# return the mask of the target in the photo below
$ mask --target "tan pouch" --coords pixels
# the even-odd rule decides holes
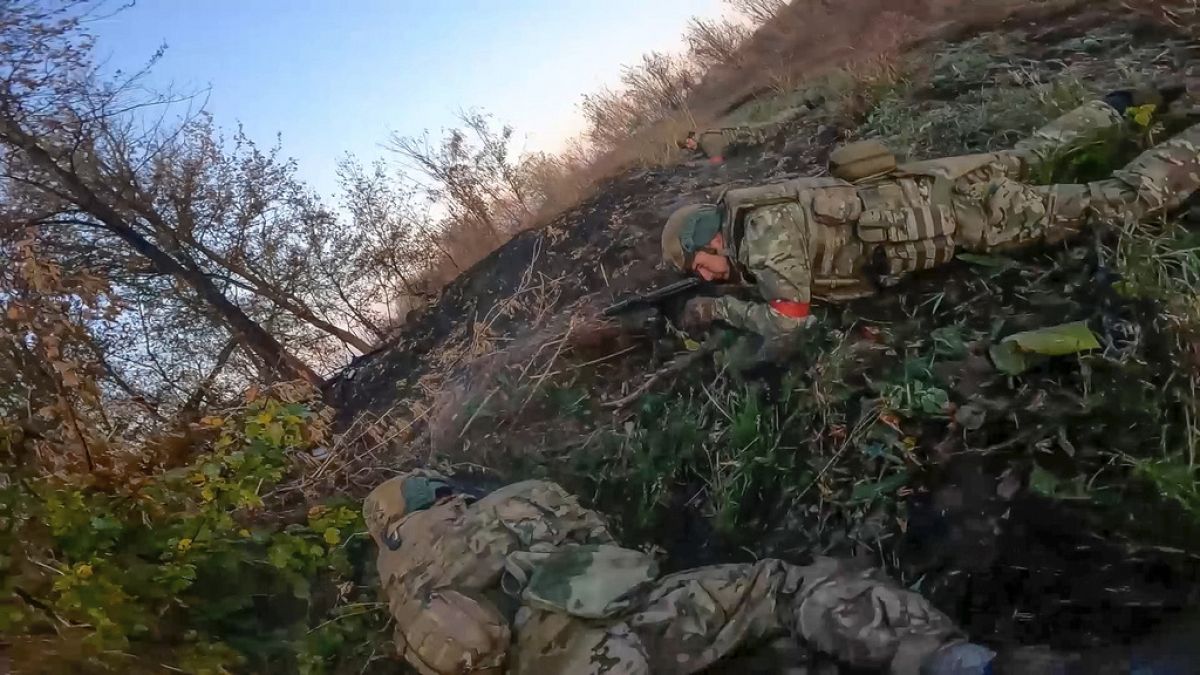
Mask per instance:
[[[841,146],[830,155],[830,171],[833,176],[847,181],[854,182],[886,174],[896,169],[897,163],[895,156],[883,143],[877,140],[864,140]]]

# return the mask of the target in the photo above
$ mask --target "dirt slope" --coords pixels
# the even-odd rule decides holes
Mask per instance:
[[[677,334],[622,331],[595,316],[615,296],[675,278],[656,266],[660,223],[678,205],[711,198],[722,188],[819,173],[837,139],[879,135],[916,157],[1005,147],[1064,107],[1133,79],[1172,76],[1200,83],[1200,52],[1193,43],[1102,4],[1048,21],[1015,20],[997,30],[925,46],[911,57],[909,79],[874,97],[868,117],[850,128],[835,96],[758,147],[739,149],[721,166],[701,162],[636,171],[620,177],[543,229],[524,233],[461,276],[435,304],[412,318],[398,339],[352,364],[330,387],[345,428],[361,417],[383,417],[389,430],[367,457],[346,458],[355,490],[370,484],[374,468],[445,460],[459,469],[485,468],[493,481],[543,475],[563,482],[610,515],[626,540],[663,550],[668,568],[772,555],[799,559],[813,552],[867,556],[928,593],[975,636],[995,644],[1045,642],[1082,650],[1134,638],[1200,600],[1199,528],[1186,495],[1165,499],[1148,472],[1194,427],[1172,393],[1179,362],[1161,303],[1129,292],[1133,269],[1116,278],[1122,240],[1091,236],[1074,245],[1008,259],[961,261],[874,299],[822,311],[820,338],[784,372],[737,375],[733,348],[683,373],[663,378],[633,405],[611,406],[688,347]],[[1068,320],[1086,320],[1106,347],[1095,357],[1056,361],[1016,379],[995,372],[986,348],[1002,335]]]

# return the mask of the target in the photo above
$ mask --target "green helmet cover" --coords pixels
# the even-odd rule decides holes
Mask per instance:
[[[719,209],[715,207],[699,209],[689,216],[680,232],[680,243],[683,249],[689,256],[706,247],[721,230],[722,215]]]
[[[404,480],[402,490],[405,503],[405,514],[428,509],[436,503],[438,490],[453,488],[449,483],[438,479],[421,476],[413,476]]]

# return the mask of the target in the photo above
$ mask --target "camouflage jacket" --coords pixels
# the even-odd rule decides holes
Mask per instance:
[[[1102,101],[1086,104],[1055,121],[1009,151],[939,159],[902,165],[891,173],[854,184],[834,177],[803,178],[764,186],[727,190],[721,198],[727,252],[744,279],[755,284],[765,304],[725,296],[717,301],[717,317],[734,326],[767,336],[790,336],[806,323],[806,318],[783,315],[768,304],[776,300],[808,306],[814,299],[837,302],[869,295],[911,273],[946,263],[964,241],[979,247],[997,221],[1020,219],[1016,226],[1038,228],[1046,218],[1046,212],[989,213],[988,194],[1002,180],[1023,181],[1056,155],[1123,124],[1122,116]]]
[[[512,635],[510,627],[519,599],[504,591],[501,581],[507,566],[516,571],[511,555],[534,552],[546,553],[571,544],[612,544],[612,539],[604,522],[593,512],[580,506],[575,498],[553,483],[528,481],[508,485],[473,503],[461,495],[388,523],[385,540],[395,545],[380,545],[377,566],[396,626],[395,637],[399,653],[423,675],[473,671],[502,672]],[[373,508],[369,497],[365,509]]]

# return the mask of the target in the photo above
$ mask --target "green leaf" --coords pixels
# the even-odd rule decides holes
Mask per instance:
[[[956,256],[958,259],[974,265],[996,269],[1007,269],[1017,266],[1016,262],[1009,258],[998,256],[967,253],[962,253]]]
[[[908,479],[908,472],[901,472],[887,477],[877,482],[857,484],[851,493],[850,502],[856,502],[870,501],[878,497],[894,492],[905,485]]]
[[[273,444],[278,445],[282,443],[284,432],[283,426],[278,422],[271,422],[265,429],[266,436]]]
[[[1028,369],[1030,364],[1015,342],[1002,342],[990,347],[989,352],[993,363],[998,370],[1009,375],[1017,375]]]
[[[310,584],[307,578],[297,575],[292,578],[292,588],[294,597],[304,600],[308,600],[310,597]]]
[[[934,342],[934,351],[936,355],[951,358],[961,358],[966,356],[968,350],[962,332],[962,328],[957,325],[950,325],[933,330],[930,335]]]
[[[281,411],[284,415],[306,418],[309,413],[308,409],[305,405],[298,403],[293,403],[283,407]]]
[[[1134,121],[1140,127],[1145,128],[1149,126],[1152,121],[1157,106],[1152,103],[1136,107],[1129,108],[1126,112],[1128,117]]]
[[[930,414],[935,414],[944,413],[949,403],[949,394],[944,390],[937,387],[930,387],[922,391],[919,400],[921,411]]]
[[[1099,348],[1100,344],[1083,320],[1010,335],[1005,338],[1005,342],[1015,342],[1024,351],[1049,356],[1066,355]]]
[[[1055,475],[1035,464],[1030,477],[1030,482],[1029,486],[1032,491],[1043,496],[1052,497],[1056,495],[1060,481]]]
[[[325,529],[323,534],[323,538],[328,545],[338,545],[341,541],[341,534],[337,528],[330,527]]]
[[[1015,375],[1027,370],[1037,359],[1031,359],[1029,355],[1048,356],[1057,356],[1077,353],[1099,348],[1100,344],[1083,320],[1014,334],[1006,337],[997,345],[993,345],[989,351],[995,366],[1006,374]]]

